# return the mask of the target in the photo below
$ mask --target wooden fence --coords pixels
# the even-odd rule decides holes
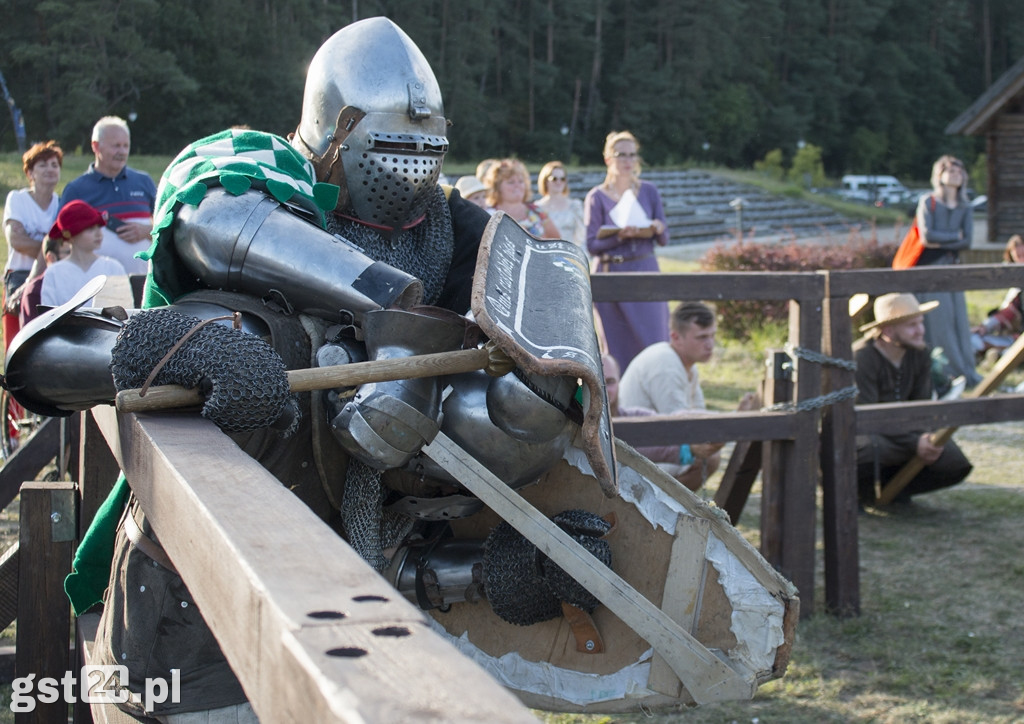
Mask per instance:
[[[734,413],[675,420],[662,416],[616,420],[615,435],[633,446],[728,441],[765,441],[762,475],[761,553],[796,585],[801,594],[801,615],[814,612],[814,587],[817,485],[821,482],[826,610],[842,615],[858,614],[860,610],[855,435],[1024,419],[1024,396],[1016,395],[970,400],[858,406],[851,399],[821,408],[802,409],[810,402],[854,385],[854,372],[830,366],[824,374],[820,364],[798,357],[792,361],[794,411],[778,413]],[[861,292],[874,296],[886,293],[994,289],[1024,286],[1024,268],[1013,265],[961,265],[896,271],[886,270],[821,271],[793,273],[710,273],[688,274],[629,273],[593,275],[592,286],[595,301],[791,300],[788,343],[803,350],[842,360],[852,360],[853,333],[848,311],[851,297]],[[719,505],[730,491],[720,491]]]
[[[151,523],[210,624],[260,717],[267,721],[373,721],[412,718],[437,721],[529,721],[530,711],[427,627],[425,615],[406,602],[276,480],[209,423],[189,415],[119,416],[110,408],[98,408],[82,417],[77,463],[79,485],[30,483],[21,487],[21,551],[0,559],[0,610],[18,614],[17,671],[58,678],[77,665],[68,655],[68,607],[60,588],[74,542],[84,531],[120,468],[126,471]],[[855,434],[1024,419],[1024,396],[855,407],[851,399],[820,408],[813,401],[853,384],[852,371],[828,368],[800,356],[771,370],[776,402],[792,393],[793,410],[732,413],[692,419],[636,418],[616,422],[616,435],[634,446],[731,440],[762,444],[762,553],[802,590],[802,611],[813,609],[817,485],[822,484],[826,608],[847,615],[859,612]],[[938,269],[788,273],[696,274],[598,274],[592,279],[595,300],[791,300],[789,342],[801,350],[851,360],[852,330],[847,309],[853,294],[1024,286],[1021,268],[965,265]],[[55,437],[52,422],[0,471],[0,503],[9,503],[21,482],[39,471],[17,457]],[[59,701],[16,716],[18,722],[66,722],[67,707]],[[87,721],[88,709],[77,707],[76,720]],[[79,646],[88,648],[88,634],[83,634]]]

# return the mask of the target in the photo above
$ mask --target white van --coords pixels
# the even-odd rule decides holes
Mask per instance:
[[[908,192],[907,188],[892,175],[844,175],[841,180],[841,188],[840,195],[846,198],[853,199],[870,203],[881,202],[885,204],[895,204],[901,202]]]

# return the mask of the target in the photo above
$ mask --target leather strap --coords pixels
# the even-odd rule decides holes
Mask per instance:
[[[123,527],[127,537],[132,544],[148,557],[173,573],[178,573],[163,548],[146,535],[139,526],[130,509],[124,517]]]
[[[563,601],[561,604],[563,615],[569,625],[576,640],[576,651],[583,653],[595,654],[604,652],[603,641],[590,614],[575,605]]]

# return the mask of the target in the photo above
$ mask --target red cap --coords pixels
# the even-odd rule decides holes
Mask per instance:
[[[105,226],[105,218],[103,214],[86,202],[79,200],[73,200],[64,206],[59,212],[55,223],[48,233],[51,238],[60,238],[69,239],[87,229],[97,226]]]

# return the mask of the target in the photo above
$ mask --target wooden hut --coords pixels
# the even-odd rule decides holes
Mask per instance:
[[[987,204],[988,242],[1004,242],[1011,234],[1024,233],[1024,56],[997,80],[968,108],[947,126],[946,134],[984,135],[986,139],[988,200]]]

